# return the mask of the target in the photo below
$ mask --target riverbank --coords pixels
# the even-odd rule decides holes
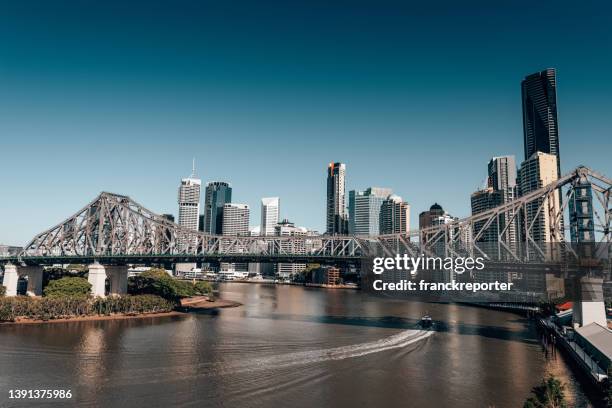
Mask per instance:
[[[169,312],[159,312],[135,314],[120,314],[102,315],[82,316],[78,316],[45,320],[22,317],[15,319],[15,321],[6,321],[0,322],[0,326],[9,325],[36,324],[59,323],[73,322],[96,321],[118,320],[139,319],[150,319],[163,317],[182,316],[186,315],[187,313],[179,311],[171,311]]]
[[[45,319],[39,319],[22,316],[17,317],[12,321],[0,321],[0,326],[9,325],[21,325],[76,322],[95,321],[121,320],[136,319],[151,319],[167,317],[176,317],[188,315],[189,311],[206,310],[212,310],[224,308],[230,308],[242,306],[242,303],[223,299],[218,299],[211,301],[205,296],[196,296],[188,298],[182,299],[179,306],[174,310],[163,312],[122,313],[117,313],[75,316]]]
[[[281,285],[296,286],[316,288],[335,289],[341,289],[360,290],[359,286],[355,285],[338,284],[334,285],[313,283],[284,282],[277,282],[273,280],[269,279],[254,280],[242,279],[223,281],[223,283],[247,283],[265,285]]]

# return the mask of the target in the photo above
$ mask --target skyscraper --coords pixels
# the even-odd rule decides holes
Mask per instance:
[[[559,136],[558,131],[556,77],[556,69],[551,68],[529,75],[522,81],[522,98],[525,160],[529,159],[537,151],[557,156],[557,178],[561,176],[560,169]]]
[[[527,204],[524,224],[531,227],[530,237],[536,242],[562,242],[563,236],[561,220],[554,219],[555,214],[559,212],[560,204],[559,191],[555,189],[553,202],[550,202],[548,198],[542,198],[534,202]],[[519,189],[521,195],[525,195],[546,185],[558,179],[557,167],[557,157],[554,155],[540,152],[536,152],[528,159],[523,162],[519,171]],[[543,204],[546,210],[538,212],[538,208]],[[527,237],[522,236],[522,240],[525,241]]]
[[[212,234],[222,234],[223,214],[223,209],[225,204],[231,202],[232,196],[232,189],[229,183],[221,181],[213,181],[206,184],[205,194],[204,215],[204,222],[203,231]]]
[[[586,180],[577,183],[574,187],[574,193],[569,200],[570,237],[572,242],[577,243],[586,243],[595,241],[594,221],[592,199],[592,188],[590,183]]]
[[[496,207],[502,204],[503,197],[503,193],[499,191],[495,191],[491,186],[475,192],[471,195],[471,207],[472,215],[475,215]],[[494,242],[498,241],[498,237],[500,230],[503,230],[503,226],[493,223],[484,231],[480,235],[481,230],[485,225],[487,220],[482,220],[474,223],[474,228],[473,235],[475,239],[479,235],[477,242]]]
[[[499,200],[499,205],[507,203],[515,199],[517,194],[517,171],[515,159],[514,155],[494,157],[488,162],[488,175],[489,185],[495,192],[501,195],[495,198],[489,203],[493,204]],[[516,248],[518,238],[517,234],[518,228],[517,218],[514,217],[514,213],[509,211],[502,215],[499,220],[499,233],[503,233],[502,240],[512,249]]]
[[[494,190],[503,192],[504,196],[504,203],[514,199],[515,195],[517,172],[515,157],[512,155],[507,156],[492,157],[488,164],[488,174],[491,186]]]
[[[178,193],[178,199],[179,209],[178,224],[183,227],[196,231],[198,230],[200,199],[201,179],[196,178],[193,173],[189,178],[182,178]]]
[[[223,210],[223,224],[222,233],[223,235],[238,236],[246,236],[250,235],[249,230],[249,223],[250,209],[247,204],[229,203],[225,203]]]
[[[410,229],[410,205],[402,200],[402,198],[396,195],[391,195],[382,202],[380,213],[380,233],[383,234],[407,233]]]
[[[250,236],[249,227],[250,208],[247,204],[225,203],[223,210],[222,234],[230,236]],[[248,263],[232,263],[234,264],[221,263],[221,270],[231,270],[244,272],[248,271]]]
[[[261,227],[260,231],[261,235],[274,235],[275,231],[275,228],[279,221],[280,203],[279,197],[267,197],[261,199]]]
[[[182,227],[195,231],[198,230],[200,202],[201,180],[195,176],[195,160],[194,162],[191,176],[187,178],[183,178],[179,187],[178,194],[178,203],[179,207],[178,224]],[[189,263],[183,264],[176,264],[176,271],[180,273],[191,270],[196,264]],[[179,252],[185,252],[191,243],[181,240],[177,242]]]
[[[363,191],[350,190],[349,195],[349,233],[357,235],[378,235],[380,232],[380,213],[382,204],[385,199],[392,194],[392,190],[388,188],[371,187]]]
[[[345,178],[346,166],[342,163],[330,163],[327,170],[327,188],[326,223],[326,230],[327,234],[345,234],[348,229],[348,223],[346,209],[345,184]]]

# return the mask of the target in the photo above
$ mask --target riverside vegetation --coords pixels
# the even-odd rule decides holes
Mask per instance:
[[[49,274],[54,278],[42,280],[46,283],[43,290],[43,297],[36,298],[20,296],[14,297],[5,297],[5,288],[0,285],[0,321],[15,321],[21,319],[46,320],[93,316],[130,315],[172,312],[180,303],[180,298],[202,295],[212,297],[213,289],[209,282],[191,283],[177,280],[170,276],[162,269],[152,269],[138,276],[128,278],[128,295],[114,296],[103,298],[91,296],[91,286],[85,277],[83,271],[73,274],[66,272],[58,272],[56,267]]]

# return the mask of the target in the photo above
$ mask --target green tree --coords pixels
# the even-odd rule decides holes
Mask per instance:
[[[0,285],[0,297],[4,297],[6,293],[6,288],[4,286]]]
[[[524,408],[567,408],[567,403],[565,400],[565,385],[561,383],[561,381],[551,375],[546,379],[542,380],[541,384],[532,389],[532,393],[534,396],[527,399],[524,404]]]
[[[195,290],[197,294],[202,295],[212,295],[213,293],[213,289],[212,285],[208,282],[204,281],[199,281],[195,283]]]
[[[151,294],[159,296],[172,301],[177,301],[181,298],[193,296],[198,294],[195,287],[192,283],[178,280],[170,276],[163,269],[153,268],[137,276],[129,278],[128,283],[128,293],[135,295],[146,294]]]
[[[91,285],[85,278],[77,277],[65,277],[50,282],[44,290],[44,296],[51,298],[84,298],[89,296],[91,292]]]

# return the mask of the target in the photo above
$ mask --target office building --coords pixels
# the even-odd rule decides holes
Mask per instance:
[[[223,207],[222,234],[232,236],[245,236],[249,235],[249,225],[250,209],[247,204],[230,203],[226,203]]]
[[[200,206],[201,180],[195,176],[195,161],[192,172],[190,177],[182,179],[178,191],[178,203],[179,207],[178,224],[182,227],[190,230],[197,231],[198,229]],[[181,274],[195,268],[196,264],[192,263],[178,263],[175,267],[177,274]],[[177,242],[179,252],[188,252],[195,242],[190,242],[182,239]]]
[[[181,182],[178,193],[178,199],[179,209],[178,224],[182,227],[196,231],[198,230],[200,203],[200,198],[201,180],[192,175],[191,177],[182,179]]]
[[[402,200],[402,198],[396,195],[391,195],[382,202],[380,213],[380,234],[404,234],[410,232],[410,205]]]
[[[225,203],[223,209],[222,232],[223,235],[232,236],[246,236],[250,235],[249,228],[250,209],[248,205],[235,203]],[[244,262],[239,263],[221,263],[221,270],[225,271],[248,272],[248,263]]]
[[[438,203],[434,203],[428,211],[424,211],[419,214],[419,229],[422,229],[430,227],[433,225],[433,220],[438,220],[439,217],[443,217],[445,213],[442,207]]]
[[[503,200],[503,193],[495,190],[491,187],[486,188],[475,192],[471,195],[471,206],[472,216],[496,207],[502,204]],[[475,238],[478,237],[476,242],[487,242],[492,243],[498,241],[498,237],[500,230],[503,230],[502,226],[497,223],[492,223],[481,233],[482,228],[485,226],[486,220],[482,220],[474,222],[474,229],[473,234]]]
[[[274,235],[276,227],[279,221],[280,205],[280,201],[279,197],[268,197],[266,198],[262,198],[261,203],[261,228],[260,233],[264,236],[270,235]]]
[[[526,209],[525,222],[527,226],[533,225],[531,232],[531,238],[536,242],[562,242],[563,238],[563,233],[561,227],[561,220],[554,219],[554,214],[559,213],[559,190],[554,190],[554,202],[549,202],[548,198],[543,198],[527,205]],[[521,195],[527,194],[557,180],[557,156],[537,151],[531,157],[523,162],[519,171],[519,190]],[[538,208],[543,204],[546,210],[538,212]],[[526,237],[524,235],[521,240],[526,241]]]
[[[551,68],[529,75],[521,83],[522,93],[523,122],[524,134],[524,144],[525,160],[530,159],[536,151],[554,155],[557,159],[557,178],[561,177],[560,168],[559,137],[557,111],[557,94],[556,73],[555,69]]]
[[[508,203],[516,198],[517,194],[517,171],[515,157],[512,155],[507,156],[493,157],[488,164],[488,178],[490,187],[497,193],[501,194],[499,205]],[[501,216],[499,222],[499,232],[503,233],[502,240],[513,250],[516,248],[518,240],[518,219],[511,210]]]
[[[326,214],[326,230],[327,234],[346,234],[348,231],[348,218],[346,208],[345,183],[346,166],[342,163],[330,163],[327,169],[327,191]]]
[[[355,235],[378,235],[380,232],[380,214],[383,201],[392,194],[392,190],[388,188],[371,187],[363,191],[359,191],[353,190],[349,192],[349,233]]]
[[[576,243],[584,243],[595,242],[595,236],[593,210],[592,195],[592,188],[590,183],[586,180],[582,181],[574,186],[574,194],[569,197],[568,210],[569,208],[570,232],[571,242]]]
[[[213,181],[206,184],[205,192],[204,217],[203,231],[212,234],[218,235],[222,234],[223,225],[223,211],[225,203],[231,203],[232,197],[232,189],[229,183],[221,181]]]
[[[296,227],[294,223],[293,223],[285,219],[275,225],[275,231],[274,235],[279,236],[308,236],[308,230],[303,227]],[[276,276],[281,279],[287,279],[296,274],[301,272],[305,269],[306,265],[302,263],[278,263],[277,266]],[[280,244],[282,250],[299,254],[306,254],[306,242],[301,240],[293,242],[289,241],[284,241]]]

